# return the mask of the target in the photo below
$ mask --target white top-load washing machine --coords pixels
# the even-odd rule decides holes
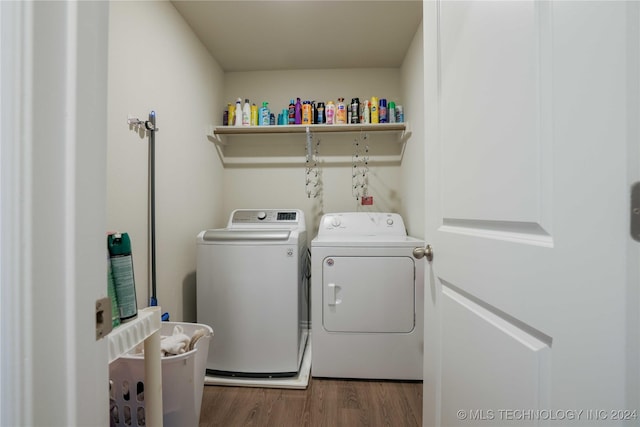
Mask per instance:
[[[299,370],[308,334],[308,256],[304,213],[300,210],[290,209],[286,210],[265,209],[261,210],[234,210],[225,229],[204,230],[197,236],[197,321],[211,326],[214,331],[206,367],[209,375],[259,378],[295,376]]]
[[[312,281],[312,376],[319,377],[363,378],[422,380],[423,362],[423,330],[424,260],[414,259],[413,248],[425,246],[425,241],[408,237],[401,215],[390,213],[351,212],[327,214],[322,217],[317,236],[311,243]]]

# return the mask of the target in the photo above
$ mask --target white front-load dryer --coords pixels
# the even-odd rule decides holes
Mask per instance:
[[[402,217],[396,213],[329,213],[322,217],[317,236],[311,243],[312,280],[312,341],[313,349],[312,376],[320,377],[420,380],[423,378],[423,334],[424,260],[414,259],[413,248],[424,247],[425,241],[407,236]]]

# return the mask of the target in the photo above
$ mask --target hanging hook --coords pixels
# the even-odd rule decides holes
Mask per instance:
[[[133,117],[129,116],[127,120],[128,125],[137,127],[140,126],[144,126],[145,129],[149,131],[157,131],[159,130],[155,125],[152,120],[148,120],[144,121],[141,120],[137,117]],[[155,114],[152,114],[152,115],[155,120]]]

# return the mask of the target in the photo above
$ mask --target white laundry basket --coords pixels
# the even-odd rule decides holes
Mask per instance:
[[[173,322],[162,322],[161,336],[172,336],[175,325],[180,325],[186,335],[191,336],[199,329],[205,329],[205,335],[197,341],[193,350],[180,355],[161,357],[162,375],[163,427],[198,427],[199,421],[206,366],[210,341],[213,335],[213,329],[205,324]],[[144,389],[145,376],[143,355],[124,355],[110,364],[110,389],[111,403],[110,418],[112,426],[134,427],[145,426],[146,416],[145,412]]]

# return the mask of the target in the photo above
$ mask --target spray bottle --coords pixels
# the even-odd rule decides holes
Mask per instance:
[[[120,325],[120,314],[118,306],[115,288],[115,284],[112,272],[111,262],[108,256],[107,259],[107,294],[111,302],[111,309],[112,329]]]
[[[137,307],[135,283],[132,258],[131,243],[127,233],[115,233],[108,236],[108,249],[110,257],[113,278],[115,286],[115,290],[116,298],[118,303],[120,319],[123,323],[137,317]]]

